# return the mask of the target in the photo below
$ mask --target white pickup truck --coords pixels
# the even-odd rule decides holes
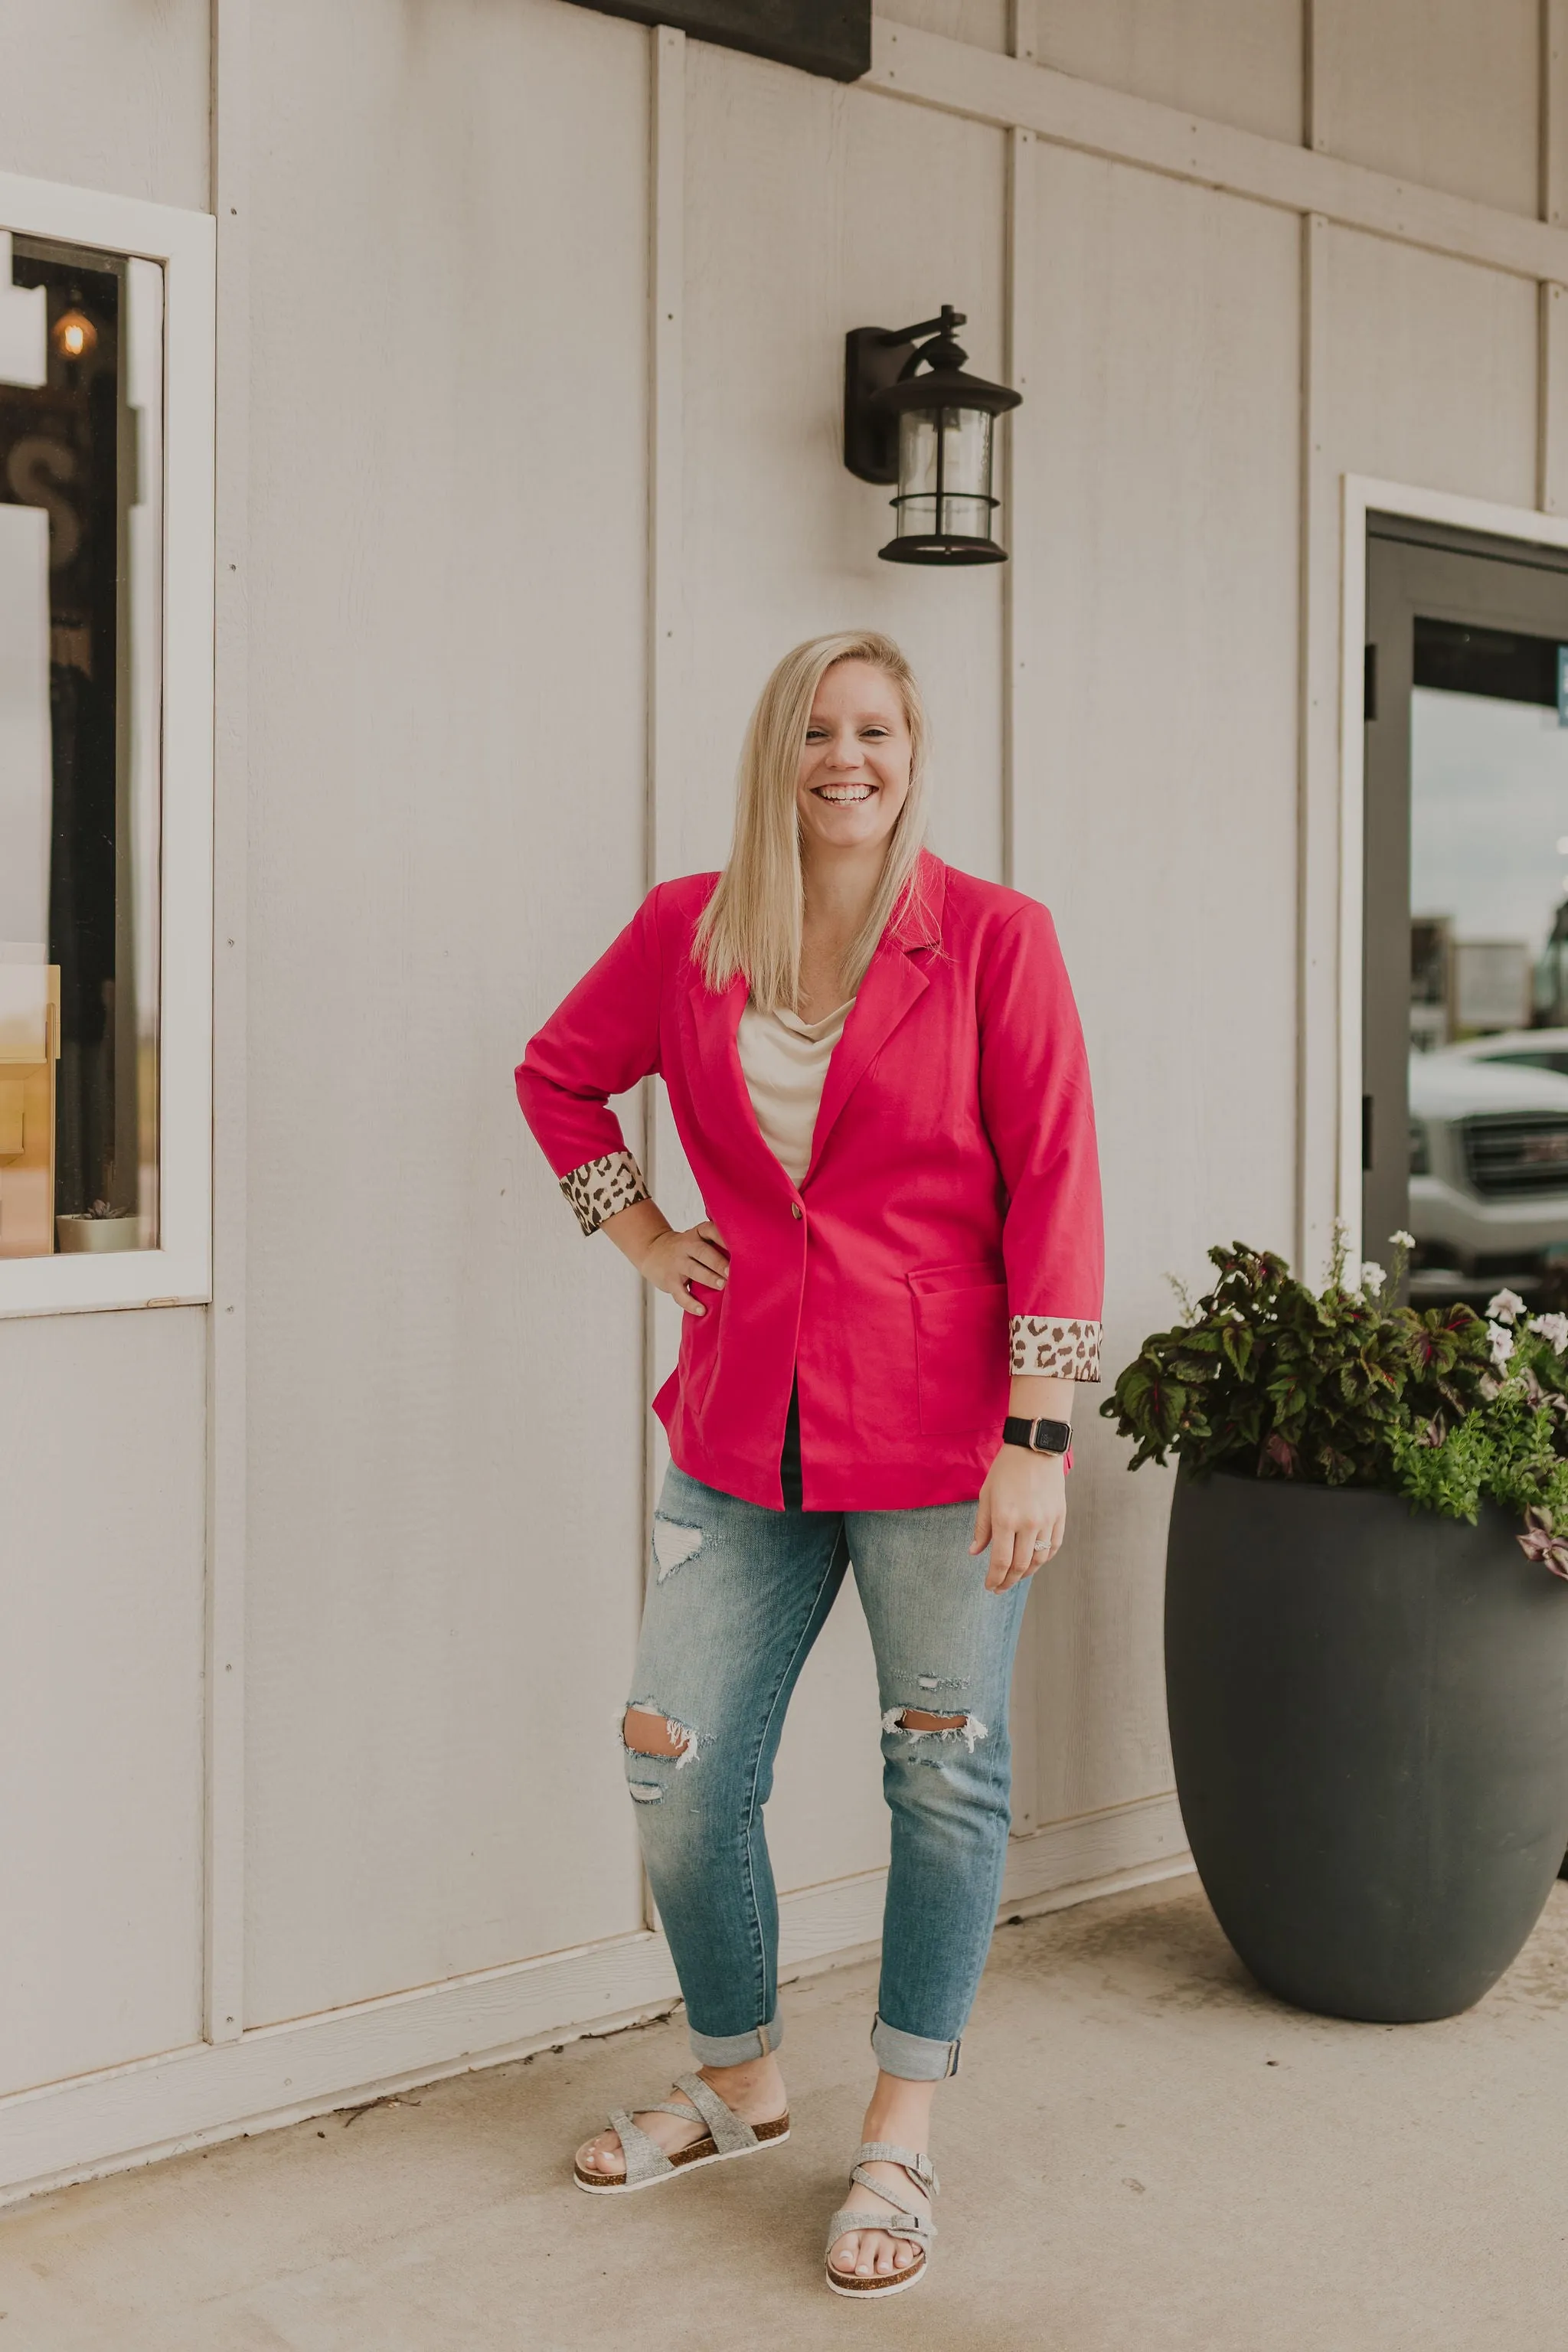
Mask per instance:
[[[1410,1228],[1415,1239],[1409,1293],[1416,1305],[1458,1297],[1480,1306],[1499,1286],[1510,1286],[1536,1306],[1549,1282],[1556,1295],[1568,1281],[1568,1029],[1504,1032],[1410,1057]]]

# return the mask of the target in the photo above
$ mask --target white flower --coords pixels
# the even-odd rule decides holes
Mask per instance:
[[[1488,1318],[1511,1323],[1525,1310],[1525,1301],[1509,1288],[1502,1288],[1489,1300],[1486,1311]]]
[[[1363,1289],[1375,1297],[1383,1291],[1386,1278],[1385,1269],[1371,1261],[1361,1264],[1360,1279]]]
[[[1560,1312],[1532,1318],[1528,1328],[1545,1338],[1555,1352],[1561,1354],[1568,1350],[1568,1316]]]
[[[1490,1344],[1490,1353],[1493,1365],[1500,1370],[1509,1360],[1514,1351],[1515,1342],[1513,1334],[1501,1323],[1489,1322],[1487,1328]]]
[[[1415,1237],[1411,1233],[1402,1229],[1394,1231],[1388,1238],[1393,1245],[1408,1251],[1415,1247]]]

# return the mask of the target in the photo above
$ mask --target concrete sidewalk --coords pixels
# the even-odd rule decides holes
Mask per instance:
[[[1542,2352],[1568,2338],[1568,1883],[1507,1979],[1475,2012],[1446,2023],[1390,2029],[1331,2022],[1281,2008],[1244,1976],[1191,1878],[1000,1930],[960,2076],[939,2097],[940,2233],[930,2281],[874,2314],[828,2295],[820,2282],[821,2233],[838,2198],[867,2085],[873,1971],[864,1965],[814,1979],[785,1994],[794,2136],[785,2148],[626,2201],[592,2202],[570,2186],[568,2153],[613,2105],[658,2095],[687,2058],[679,2019],[430,2086],[349,2119],[342,2114],[52,2195],[0,2220],[0,2352],[813,2352],[847,2341],[1030,2352]]]

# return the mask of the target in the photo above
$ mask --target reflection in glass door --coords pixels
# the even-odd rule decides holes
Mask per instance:
[[[1418,1305],[1460,1298],[1479,1308],[1501,1286],[1516,1290],[1534,1310],[1568,1306],[1568,572],[1554,552],[1468,541],[1408,523],[1375,518],[1369,550],[1367,698],[1367,892],[1363,1246],[1375,1258],[1400,1226],[1415,1234],[1409,1292]]]
[[[159,1033],[163,549],[163,278],[154,263],[0,231],[0,1259],[154,1247],[159,1234]]]

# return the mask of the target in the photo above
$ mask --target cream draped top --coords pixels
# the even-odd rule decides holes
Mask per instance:
[[[796,1186],[803,1181],[810,1162],[814,1134],[828,1064],[854,1003],[853,997],[817,1022],[806,1023],[791,1012],[764,1012],[749,1000],[740,1021],[737,1044],[742,1070],[762,1135]]]

